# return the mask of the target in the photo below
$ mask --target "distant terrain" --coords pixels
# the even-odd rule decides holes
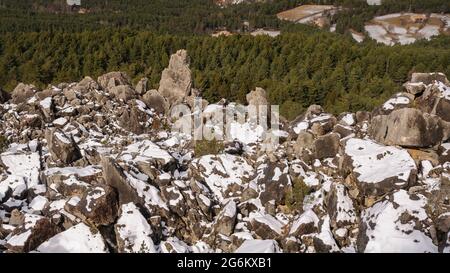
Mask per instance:
[[[388,45],[413,43],[421,39],[430,39],[437,36],[450,34],[450,13],[446,14],[431,13],[394,13],[375,17],[364,23],[364,29],[358,32],[353,28],[343,30],[350,33],[357,42],[362,42],[367,36],[381,43]],[[302,5],[295,8],[278,13],[277,16],[280,19],[302,24],[307,24],[328,29],[333,32],[338,28],[337,23],[341,12],[348,12],[348,7],[335,6],[331,5]]]
[[[321,1],[327,7],[333,7],[322,16],[314,15],[305,19],[308,24],[298,24],[296,16],[289,20],[280,20],[276,15],[299,16],[309,15],[318,9],[313,1],[293,0],[249,2],[220,6],[213,0],[170,1],[156,0],[152,1],[136,0],[130,5],[118,0],[100,0],[82,1],[81,6],[69,7],[66,1],[32,0],[19,1],[3,0],[0,10],[0,87],[11,92],[19,82],[28,82],[42,88],[52,83],[77,81],[87,75],[98,76],[109,71],[126,71],[134,82],[145,76],[152,87],[158,84],[161,71],[167,64],[169,55],[181,48],[187,48],[194,58],[192,65],[194,84],[209,101],[224,97],[236,101],[245,101],[245,93],[259,85],[266,89],[271,103],[279,104],[286,118],[293,118],[311,104],[322,104],[327,111],[335,113],[350,110],[371,109],[392,94],[398,92],[410,73],[440,71],[450,75],[448,37],[442,34],[428,42],[422,41],[406,46],[390,48],[370,38],[365,26],[381,16],[407,10],[419,14],[438,14],[450,11],[448,1],[438,0],[425,1],[385,0],[382,5],[368,5],[365,1],[349,0]],[[410,40],[396,34],[386,34],[389,44]],[[420,31],[435,34],[428,27]],[[312,25],[321,24],[323,28],[310,26],[312,18]]]

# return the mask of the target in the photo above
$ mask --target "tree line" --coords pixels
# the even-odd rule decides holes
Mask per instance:
[[[186,48],[192,60],[191,65],[195,87],[203,91],[203,97],[212,102],[225,98],[243,103],[248,92],[258,86],[266,88],[271,103],[280,105],[282,113],[289,118],[293,118],[311,104],[321,104],[329,111],[336,113],[344,111],[369,110],[378,105],[393,93],[401,91],[401,84],[408,80],[408,76],[415,71],[427,72],[440,71],[450,75],[450,52],[448,36],[441,36],[429,42],[425,41],[406,46],[381,46],[370,40],[358,45],[349,37],[312,28],[304,27],[301,31],[287,32],[275,38],[264,36],[237,35],[226,37],[163,35],[147,31],[106,28],[100,30],[71,33],[63,31],[55,31],[16,33],[5,33],[0,36],[0,86],[11,91],[18,82],[33,83],[42,88],[51,83],[79,81],[86,75],[96,77],[106,72],[119,70],[127,72],[136,83],[142,77],[149,77],[151,87],[157,88],[162,70],[167,66],[171,54],[182,48]]]

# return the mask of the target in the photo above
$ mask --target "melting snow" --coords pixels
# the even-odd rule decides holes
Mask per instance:
[[[400,104],[409,104],[410,102],[409,98],[401,96],[398,97],[390,99],[383,104],[383,109],[386,110],[391,110],[395,108],[395,105]]]
[[[279,247],[277,242],[274,240],[247,240],[234,252],[237,253],[280,253],[281,251]]]
[[[418,195],[419,199],[415,200],[411,199],[407,192],[403,190],[399,190],[393,194],[393,200],[380,202],[362,212],[362,221],[366,222],[367,226],[366,235],[370,238],[364,252],[396,252],[400,253],[409,252],[437,252],[437,247],[432,242],[431,238],[421,231],[415,228],[414,218],[420,221],[424,220],[428,217],[424,208],[427,202],[424,196]],[[402,213],[406,213],[414,217],[406,222],[400,220]]]
[[[345,153],[350,156],[353,161],[354,172],[359,174],[358,179],[360,182],[369,183],[376,183],[381,182],[387,178],[396,177],[400,180],[407,182],[410,176],[411,171],[416,169],[415,163],[407,151],[391,146],[386,146],[380,145],[370,140],[365,140],[354,138],[347,140],[345,149]]]
[[[122,212],[120,217],[117,222],[116,227],[117,236],[118,236],[123,240],[124,244],[124,250],[127,252],[146,252],[155,253],[156,251],[154,244],[150,236],[152,235],[152,230],[150,226],[142,215],[137,207],[133,203],[130,203],[122,205],[121,210]]]
[[[87,225],[80,223],[56,235],[40,245],[37,249],[38,252],[49,253],[103,253],[108,252],[105,244],[102,237],[98,231],[94,232]]]

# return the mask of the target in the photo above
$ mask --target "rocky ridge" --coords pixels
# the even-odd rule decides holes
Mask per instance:
[[[121,72],[113,72],[100,76],[97,80],[87,77],[76,83],[62,83],[40,91],[34,85],[19,84],[11,94],[0,90],[0,252],[333,252],[450,252],[450,115],[450,84],[445,75],[437,73],[415,73],[402,91],[371,112],[343,113],[335,117],[315,104],[292,122],[282,121],[277,133],[281,142],[271,151],[263,150],[261,131],[249,122],[232,124],[233,141],[223,143],[223,151],[211,154],[196,153],[196,142],[189,136],[170,131],[173,120],[166,114],[179,102],[193,108],[193,99],[201,95],[192,86],[187,51],[179,51],[171,57],[169,67],[164,71],[158,90],[148,90],[146,78],[133,87],[127,75]],[[268,103],[265,90],[258,88],[247,95],[249,105],[264,105]],[[203,101],[203,113],[206,118],[211,110],[234,103],[223,100],[214,104]]]

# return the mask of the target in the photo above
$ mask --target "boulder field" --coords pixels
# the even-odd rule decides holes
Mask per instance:
[[[21,83],[10,93],[0,90],[0,252],[160,252],[164,253],[215,252],[450,252],[450,84],[445,75],[438,73],[415,73],[402,91],[371,112],[343,113],[336,116],[313,104],[291,123],[281,118],[279,128],[270,132],[279,136],[279,142],[270,150],[265,149],[263,131],[249,121],[231,123],[231,140],[202,145],[191,136],[170,130],[174,120],[167,115],[175,104],[183,104],[192,109],[194,99],[202,94],[193,87],[187,52],[182,49],[171,57],[169,67],[164,70],[158,90],[148,88],[145,77],[133,87],[126,73],[113,72],[100,76],[97,80],[87,77],[76,83],[63,83],[40,90],[32,85]],[[257,88],[247,95],[248,104],[254,106],[268,105],[265,89]],[[213,103],[202,100],[204,119],[209,117],[212,110],[235,105],[225,100]]]

